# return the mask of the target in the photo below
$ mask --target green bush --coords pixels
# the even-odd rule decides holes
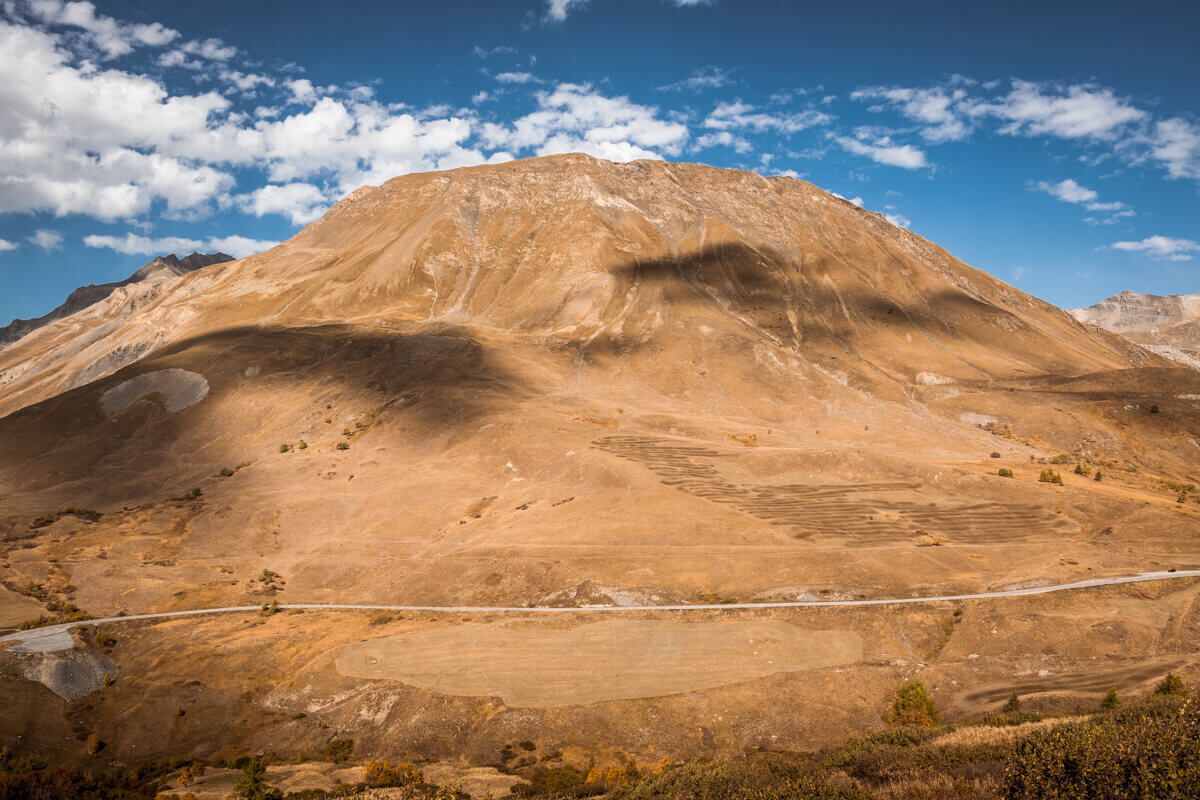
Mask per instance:
[[[336,449],[340,451],[347,450],[349,449],[349,444],[344,441],[339,441],[336,445]]]
[[[233,475],[234,471],[228,467],[224,467],[218,472],[219,476],[224,477],[229,477]]]
[[[1168,696],[1130,708],[1036,732],[1017,743],[1006,768],[1004,794],[1007,800],[1179,800],[1200,798],[1200,710],[1193,704]]]
[[[606,796],[613,800],[871,800],[875,795],[844,779],[839,780],[818,773],[798,758],[781,754],[769,754],[744,758],[731,758],[688,765],[680,768],[649,775],[630,785],[619,787]]]
[[[912,725],[926,727],[938,725],[939,715],[934,699],[921,681],[912,681],[901,686],[886,717],[887,724],[895,726],[905,726]]]
[[[1120,703],[1120,699],[1117,691],[1115,687],[1107,690],[1100,703],[1101,710],[1109,710],[1116,709]]]
[[[1039,482],[1043,482],[1061,485],[1063,484],[1061,475],[1053,470],[1046,469],[1041,471],[1039,479]]]
[[[322,755],[324,759],[333,763],[343,763],[349,759],[352,754],[354,746],[353,739],[336,739],[329,742],[322,751]]]
[[[243,772],[236,785],[232,796],[244,800],[280,800],[282,794],[279,790],[268,785],[266,781],[266,768],[256,756],[250,758],[242,768]]]
[[[1014,474],[1012,470],[1008,468],[999,468],[998,475],[1002,477],[1013,478]]]
[[[365,767],[363,779],[368,786],[376,788],[389,787],[397,787],[424,782],[424,777],[420,769],[408,762],[403,762],[397,765],[385,760],[371,760]]]
[[[282,443],[279,447],[279,453],[287,453],[292,449],[290,444]]]
[[[1159,695],[1178,696],[1183,697],[1188,694],[1187,689],[1182,680],[1177,676],[1172,673],[1168,673],[1156,687],[1153,694]]]

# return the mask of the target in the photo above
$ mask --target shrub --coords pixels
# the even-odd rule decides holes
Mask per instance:
[[[1102,481],[1102,473],[1101,471],[1097,471],[1094,478],[1094,481],[1098,481],[1096,482]]]
[[[279,453],[287,453],[292,449],[290,444],[282,443],[279,447]]]
[[[222,467],[218,474],[221,477],[229,477],[233,475],[234,471],[227,467]]]
[[[243,767],[243,773],[236,785],[232,796],[244,800],[279,800],[283,797],[279,790],[269,786],[266,781],[266,769],[257,756],[250,758]]]
[[[307,449],[307,445],[306,441],[302,440],[297,444],[297,449],[302,450],[303,450]]]
[[[1021,703],[1015,690],[1010,696],[1005,704],[1001,709],[1001,713],[1008,714],[1015,713],[1021,711]]]
[[[202,495],[202,489],[198,488],[192,488],[189,493],[189,497],[193,499],[198,498]]]
[[[1200,708],[1175,698],[1165,697],[1107,714],[1038,731],[1017,743],[1006,767],[1004,796],[1010,800],[1071,800],[1135,798],[1147,800],[1182,800],[1196,797],[1200,781]]]
[[[342,763],[348,760],[352,754],[354,745],[353,739],[336,739],[329,742],[322,751],[322,756],[328,761],[335,763]]]
[[[349,449],[349,444],[343,441],[339,441],[336,445],[336,449],[340,451],[347,450]]]
[[[1085,467],[1081,464],[1077,464],[1074,470],[1075,474],[1083,476],[1091,476],[1091,468]]]
[[[1014,474],[1012,470],[1008,468],[999,468],[998,475],[1002,477],[1013,478]]]
[[[1107,690],[1100,703],[1101,710],[1111,710],[1117,708],[1120,703],[1120,699],[1117,691],[1115,687]]]
[[[363,779],[368,786],[377,788],[388,787],[397,787],[424,782],[424,777],[419,768],[409,762],[403,762],[397,765],[385,760],[371,760],[365,767]]]
[[[1158,414],[1160,411],[1159,406],[1153,403],[1150,407],[1149,412],[1152,414]]]
[[[1156,687],[1154,691],[1155,695],[1180,696],[1186,696],[1188,692],[1182,680],[1177,676],[1172,673],[1168,673]]]
[[[892,707],[886,717],[887,724],[895,726],[911,726],[933,727],[939,722],[939,714],[933,698],[921,681],[912,681],[901,686],[896,695]]]
[[[631,785],[618,787],[606,796],[614,800],[868,800],[876,796],[844,779],[836,782],[819,773],[796,757],[782,754],[766,754],[742,758],[729,758],[692,764],[647,775]]]
[[[1062,479],[1060,474],[1052,470],[1047,469],[1040,472],[1039,482],[1043,482],[1062,485]]]

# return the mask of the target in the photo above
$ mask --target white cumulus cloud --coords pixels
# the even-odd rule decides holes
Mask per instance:
[[[32,235],[28,237],[28,241],[41,249],[45,251],[52,251],[60,248],[64,239],[63,235],[59,232],[47,229],[39,229]]]
[[[319,188],[311,184],[299,182],[281,185],[269,184],[239,198],[239,205],[245,210],[259,217],[269,214],[278,214],[289,218],[292,223],[298,225],[305,224],[321,216],[328,206],[328,200]]]
[[[897,145],[891,142],[889,138],[884,137],[872,143],[851,137],[835,136],[834,140],[844,149],[851,153],[869,158],[877,163],[909,169],[925,169],[929,164],[923,151],[910,145]]]
[[[1184,261],[1193,259],[1193,253],[1200,252],[1200,243],[1186,239],[1154,235],[1139,241],[1121,241],[1110,245],[1114,249],[1133,252],[1143,252],[1153,258],[1176,261]]]
[[[181,237],[160,237],[154,238],[128,233],[122,237],[107,235],[90,235],[84,237],[84,244],[89,248],[110,249],[122,254],[156,256],[171,253],[186,253],[191,251],[222,252],[241,258],[260,252],[275,246],[278,242],[258,240],[240,236],[212,237],[201,239]]]

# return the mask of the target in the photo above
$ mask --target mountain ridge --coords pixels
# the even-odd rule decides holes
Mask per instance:
[[[16,319],[0,329],[0,349],[37,329],[102,301],[118,289],[158,277],[178,277],[204,267],[233,260],[232,256],[218,252],[207,254],[194,252],[182,259],[173,254],[156,257],[123,280],[102,284],[90,284],[78,287],[71,292],[63,303],[42,316],[29,319]]]
[[[1200,369],[1200,293],[1169,295],[1154,295],[1125,290],[1090,307],[1068,309],[1068,313],[1083,323],[1096,326],[1123,335],[1155,353],[1187,365]]]

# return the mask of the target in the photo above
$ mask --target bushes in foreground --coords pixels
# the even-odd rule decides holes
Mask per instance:
[[[1005,773],[1005,797],[1010,800],[1192,800],[1200,797],[1200,706],[1167,693],[1133,707],[1039,731],[1017,743]]]
[[[632,785],[619,788],[607,796],[617,800],[873,800],[874,795],[860,788],[852,780],[824,775],[797,758],[776,754],[769,754],[743,759],[728,759],[685,766],[667,773],[652,775]]]

